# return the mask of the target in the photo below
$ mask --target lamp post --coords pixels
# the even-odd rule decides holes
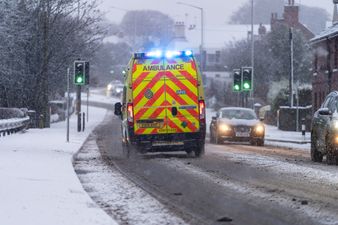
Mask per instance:
[[[205,60],[203,56],[204,44],[204,9],[201,7],[194,5],[183,2],[177,2],[177,4],[179,4],[187,6],[200,10],[201,16],[201,37],[200,54],[200,62],[201,64],[200,69],[203,77],[204,64],[204,60]]]
[[[252,87],[251,96],[252,104],[252,108],[254,108],[254,87],[255,89],[254,82],[254,77],[255,79],[254,73],[255,69],[254,64],[254,55],[255,51],[254,44],[254,0],[251,0],[251,58],[252,76]]]
[[[136,16],[134,12],[133,17],[133,30],[134,28],[133,33],[133,39],[132,48],[134,52],[136,49],[136,45],[135,47],[136,43]],[[110,7],[113,9],[114,9],[126,12],[130,12],[131,10],[126,9],[118,7],[112,6]]]

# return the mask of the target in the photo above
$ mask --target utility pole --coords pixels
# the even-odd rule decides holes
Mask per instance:
[[[289,81],[290,95],[289,97],[290,101],[290,107],[292,108],[294,106],[293,91],[294,73],[294,63],[293,65],[294,58],[294,54],[293,31],[292,27],[290,27],[289,31],[290,49],[290,77]]]
[[[204,52],[204,9],[201,7],[194,5],[183,2],[177,2],[177,4],[179,4],[187,6],[200,10],[201,16],[201,37],[200,54],[200,71],[202,75],[203,79],[204,77],[203,73],[204,69],[204,61],[207,59],[205,59],[203,54]]]
[[[204,67],[204,63],[206,59],[204,57],[204,12],[203,8],[199,8],[201,11],[201,44],[200,48],[201,54],[201,73],[204,78],[203,73],[205,68]]]
[[[69,119],[70,121],[69,115],[70,117],[70,109],[69,111],[70,103],[70,70],[71,69],[67,68],[67,142],[69,142],[69,135],[70,123]]]
[[[250,95],[252,102],[252,108],[254,108],[254,87],[255,89],[254,82],[254,63],[254,55],[255,51],[254,44],[254,0],[251,0],[251,58],[252,76],[252,91],[251,89]]]

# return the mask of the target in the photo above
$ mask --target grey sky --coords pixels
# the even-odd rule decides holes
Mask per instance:
[[[102,3],[99,8],[106,13],[106,17],[111,21],[119,23],[125,13],[124,11],[112,8],[113,7],[117,7],[130,10],[149,9],[158,10],[167,14],[168,14],[177,21],[189,21],[189,23],[199,23],[200,19],[200,13],[198,10],[176,4],[176,0],[101,0]],[[232,13],[248,0],[179,0],[185,2],[203,7],[205,11],[206,17],[205,21],[208,26],[220,25],[226,23]],[[333,5],[332,0],[296,0],[296,3],[300,3],[305,5],[321,7],[327,10],[331,15],[333,10]]]

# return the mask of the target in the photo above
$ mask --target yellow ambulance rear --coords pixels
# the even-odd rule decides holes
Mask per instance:
[[[121,115],[122,121],[122,134],[124,143],[134,145],[142,152],[165,151],[186,151],[187,153],[194,152],[196,156],[200,156],[204,153],[205,133],[206,129],[205,114],[205,105],[202,78],[195,59],[191,51],[156,51],[145,53],[136,53],[130,61],[125,78],[125,86],[122,98],[122,103],[115,104],[115,115]]]

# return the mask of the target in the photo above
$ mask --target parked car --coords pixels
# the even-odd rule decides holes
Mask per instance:
[[[120,85],[124,86],[123,85],[122,82],[118,80],[114,80],[112,81],[107,85],[106,90],[106,95],[109,96],[113,96],[111,95],[115,94],[115,88]]]
[[[124,86],[123,84],[116,84],[113,89],[112,92],[112,94],[116,96],[120,96],[122,94]]]
[[[338,109],[338,91],[331,92],[326,98],[324,102],[321,106],[315,113],[313,117],[312,123],[311,138],[311,157],[312,161],[317,162],[322,162],[324,156],[326,155],[327,164],[331,165],[334,164],[338,165]]]
[[[263,123],[257,119],[255,112],[251,109],[235,107],[226,107],[220,109],[212,119],[210,126],[210,142],[219,144],[225,141],[234,141],[249,142],[253,145],[264,146],[265,128]]]

